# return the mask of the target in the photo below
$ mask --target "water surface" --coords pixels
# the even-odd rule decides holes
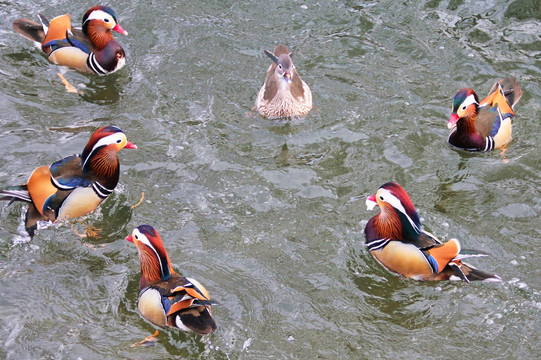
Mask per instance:
[[[21,205],[0,206],[0,357],[9,359],[196,358],[208,359],[423,358],[536,358],[541,351],[540,188],[541,153],[539,149],[541,80],[541,14],[536,0],[496,1],[342,1],[314,2],[292,1],[110,2],[129,37],[116,36],[128,54],[127,67],[108,77],[95,77],[53,66],[29,42],[12,31],[10,22],[20,17],[36,18],[38,11],[51,17],[68,12],[78,21],[93,2],[21,0],[0,3],[0,185],[24,183],[33,168],[81,151],[94,129],[111,123],[121,127],[140,150],[121,152],[121,184],[97,212],[82,219],[41,230],[31,242],[21,234]],[[363,226],[376,212],[366,212],[364,200],[384,182],[397,180],[409,192],[427,229],[444,239],[457,236],[466,248],[481,249],[493,256],[475,261],[475,266],[502,276],[502,284],[420,283],[395,277],[384,270],[364,248]],[[147,222],[160,231],[176,270],[199,280],[221,304],[213,310],[219,329],[207,338],[171,330],[162,331],[158,345],[151,348],[129,347],[155,330],[136,310],[140,268],[134,246],[123,239],[134,227]],[[484,96],[496,80],[507,75],[518,78],[525,92],[517,107],[513,139],[504,153],[470,154],[452,150],[446,143],[451,98],[466,85]],[[268,121],[251,112],[270,60],[262,51],[284,43],[294,50],[296,67],[313,92],[314,108],[305,121],[291,125]],[[55,73],[61,71],[83,94],[67,94]],[[100,236],[83,239],[73,233],[89,225],[102,228]],[[144,191],[145,202],[131,210]]]

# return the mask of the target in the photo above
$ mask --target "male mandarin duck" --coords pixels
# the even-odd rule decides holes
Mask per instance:
[[[402,276],[419,280],[456,280],[460,279],[468,283],[473,280],[500,281],[499,277],[479,270],[461,260],[468,257],[486,256],[482,253],[462,254],[460,244],[457,239],[452,239],[444,244],[433,235],[423,230],[420,219],[406,191],[398,184],[390,182],[381,186],[375,195],[369,196],[366,201],[368,210],[372,210],[377,204],[380,208],[380,213],[371,218],[365,228],[366,246],[379,263],[389,270]]]
[[[111,8],[104,6],[95,6],[88,10],[82,19],[82,28],[72,28],[69,13],[56,17],[49,22],[43,15],[39,14],[41,25],[29,19],[19,19],[13,22],[14,30],[35,43],[46,53],[50,61],[56,64],[70,67],[80,71],[102,75],[113,73],[125,65],[125,53],[123,49],[114,39],[111,30],[115,31],[124,35],[129,35],[117,22],[116,14]]]
[[[271,119],[303,117],[312,109],[312,95],[309,87],[301,78],[296,70],[292,60],[294,53],[289,51],[286,46],[280,45],[275,47],[274,54],[266,50],[264,52],[273,62],[268,69],[264,84],[258,94],[255,105],[256,110],[264,116]]]
[[[454,97],[451,116],[447,124],[451,131],[447,141],[454,147],[470,151],[487,151],[500,148],[511,140],[512,128],[512,120],[515,114],[513,108],[523,94],[518,81],[512,78],[505,78],[496,82],[490,91],[488,96],[479,102],[477,94],[472,89],[466,88],[459,91]]]
[[[134,243],[138,251],[141,270],[140,290],[138,304],[138,308],[142,316],[154,324],[161,327],[174,327],[184,331],[192,331],[201,335],[209,334],[216,330],[216,324],[211,314],[211,305],[218,304],[211,300],[207,290],[197,281],[191,278],[181,276],[174,271],[160,236],[154,228],[148,225],[141,225],[133,230],[132,234],[125,239]]]
[[[21,201],[28,203],[28,210],[26,214],[25,227],[30,236],[34,236],[38,221],[54,221],[60,218],[71,218],[85,215],[93,211],[112,193],[118,182],[120,172],[117,152],[123,148],[137,149],[136,145],[128,141],[124,133],[116,126],[105,126],[95,131],[88,142],[81,155],[77,154],[62,159],[49,166],[41,166],[33,171],[25,185],[9,187],[0,191],[0,200]]]

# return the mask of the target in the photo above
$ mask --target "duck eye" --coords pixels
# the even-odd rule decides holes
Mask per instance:
[[[121,143],[121,139],[119,139],[115,142],[117,143]]]
[[[280,64],[278,64],[278,67],[281,71],[282,69],[282,65]]]
[[[463,106],[462,109],[463,111],[466,110],[466,106]]]
[[[138,240],[138,236],[136,235],[134,235],[134,238]]]
[[[381,201],[384,201],[384,199],[382,195],[380,195],[379,198]]]
[[[108,23],[110,21],[107,17],[106,19],[105,17],[104,22]]]

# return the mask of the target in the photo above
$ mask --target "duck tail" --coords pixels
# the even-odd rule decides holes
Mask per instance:
[[[55,217],[53,211],[49,209],[44,215],[40,214],[33,202],[28,191],[27,185],[17,186],[9,187],[3,190],[0,190],[0,200],[9,201],[8,206],[17,201],[28,203],[28,207],[25,218],[25,228],[32,239],[38,226],[37,225],[38,221],[54,221]]]
[[[0,191],[0,200],[10,201],[9,205],[15,201],[21,201],[29,203],[32,203],[32,200],[28,191],[27,185],[17,186],[9,187]]]
[[[45,33],[42,25],[34,21],[27,19],[18,19],[13,22],[13,29],[18,33],[33,42],[37,47],[41,48],[42,43],[45,38]]]
[[[175,319],[175,325],[181,329],[186,328],[198,334],[203,335],[209,334],[215,331],[217,327],[216,323],[211,314],[210,308],[206,306],[200,306],[198,307],[193,307],[185,309],[176,314]]]
[[[515,105],[519,100],[523,93],[521,87],[519,83],[516,79],[512,78],[503,78],[496,82],[491,89],[489,95],[498,89],[498,84],[500,85],[503,91],[503,94],[513,110]]]
[[[459,260],[454,260],[448,264],[451,269],[454,275],[461,279],[463,281],[467,283],[471,281],[493,281],[497,282],[502,281],[500,277],[494,274],[488,273],[484,271],[479,270],[473,266],[469,264],[463,262]]]

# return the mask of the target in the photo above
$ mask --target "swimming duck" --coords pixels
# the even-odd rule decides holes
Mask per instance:
[[[274,54],[264,49],[264,54],[268,56],[273,62],[268,69],[265,81],[258,94],[255,105],[255,109],[264,116],[271,119],[304,117],[311,110],[312,106],[312,95],[309,87],[300,77],[293,63],[292,58],[294,53],[289,51],[286,46],[280,45],[275,47]]]
[[[119,180],[120,169],[117,152],[123,148],[136,149],[136,145],[128,141],[122,130],[114,126],[105,126],[95,131],[89,140],[81,155],[77,154],[62,159],[49,166],[41,166],[33,171],[25,185],[13,186],[0,191],[0,200],[21,201],[28,203],[28,209],[26,214],[25,225],[27,232],[33,237],[39,221],[54,221],[60,218],[72,218],[82,216],[95,210],[113,191]]]
[[[141,270],[140,290],[138,302],[138,308],[141,315],[154,324],[161,327],[173,327],[185,331],[192,331],[201,335],[209,334],[216,330],[216,324],[211,314],[211,305],[218,304],[211,300],[207,290],[195,279],[181,276],[174,271],[160,236],[152,226],[142,225],[134,229],[132,234],[125,239],[134,243],[138,251]]]
[[[452,108],[452,114],[447,124],[448,128],[451,129],[448,139],[449,144],[457,148],[469,151],[487,151],[500,148],[511,140],[512,130],[512,120],[515,115],[514,107],[522,95],[522,91],[518,81],[512,78],[505,78],[496,82],[491,89],[488,96],[479,102],[477,94],[472,89],[466,88],[459,91],[454,98]]]
[[[366,201],[368,210],[372,210],[376,205],[380,207],[380,213],[371,218],[365,228],[366,246],[376,260],[389,270],[402,276],[419,280],[461,280],[468,283],[473,280],[499,281],[500,277],[479,270],[461,260],[468,257],[487,256],[483,253],[471,251],[467,254],[461,252],[461,245],[456,238],[443,243],[433,235],[423,230],[420,219],[406,191],[398,183],[390,182],[381,186],[375,195],[369,196]]]
[[[89,73],[104,75],[117,71],[125,65],[125,53],[123,49],[114,39],[111,30],[115,31],[124,35],[129,35],[118,23],[115,12],[111,8],[104,6],[94,6],[85,13],[82,22],[82,28],[72,28],[69,14],[58,16],[50,21],[43,15],[39,14],[41,25],[29,19],[18,19],[13,22],[13,27],[15,31],[32,41],[45,52],[51,62]]]

